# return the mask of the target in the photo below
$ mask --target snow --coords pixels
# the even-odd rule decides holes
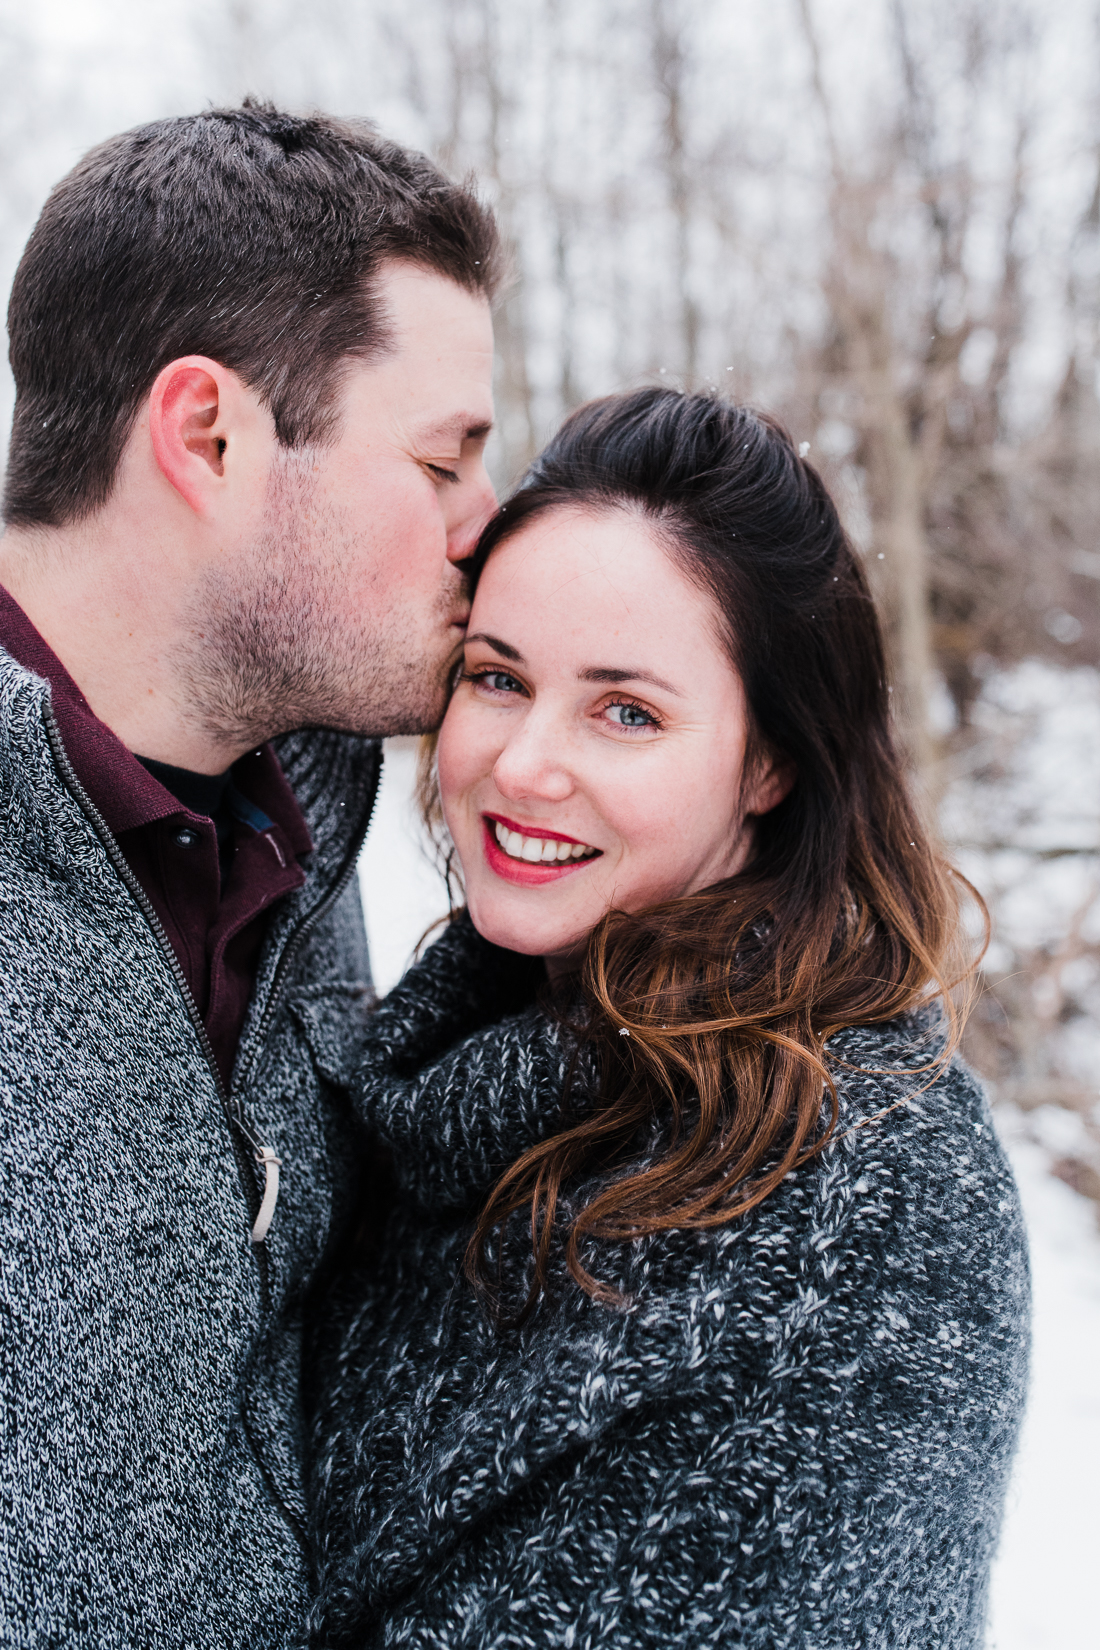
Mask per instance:
[[[1007,670],[989,671],[971,718],[976,738],[965,750],[963,771],[953,775],[940,820],[948,841],[991,849],[998,844],[1029,852],[1095,851],[1098,802],[1096,755],[1100,750],[1100,672],[1086,666],[1064,670],[1039,659],[1028,659]]]
[[[1004,1105],[997,1113],[999,1127],[1011,1156],[1023,1199],[1030,1236],[1034,1295],[1034,1344],[1030,1401],[1008,1505],[1005,1529],[994,1573],[988,1650],[1096,1650],[1100,1637],[1093,1583],[1100,1549],[1100,1242],[1095,1205],[1052,1176],[1048,1170],[1063,1141],[1040,1144],[1036,1137],[1076,1121],[1056,1106],[1040,1109],[1055,1116],[1035,1121],[1035,1116]]]
[[[414,797],[416,770],[416,740],[400,739],[387,741],[382,783],[371,828],[360,862],[359,871],[375,985],[382,995],[397,982],[429,926],[448,911],[448,902],[443,880],[432,859],[430,845],[419,822]]]
[[[1086,1157],[1092,1146],[1081,1118],[1055,1105],[1025,1112],[1003,1104],[995,1114],[1019,1181],[1031,1242],[1035,1309],[1032,1390],[994,1580],[988,1650],[1096,1650],[1100,1637],[1091,1582],[1100,1549],[1100,1236],[1095,1205],[1055,1178],[1049,1169],[1060,1157]],[[448,909],[443,884],[417,819],[413,794],[416,760],[415,741],[389,741],[380,798],[360,870],[376,983],[382,992],[395,984],[427,927]]]

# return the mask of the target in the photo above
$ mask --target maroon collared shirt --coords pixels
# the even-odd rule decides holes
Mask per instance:
[[[0,644],[18,662],[51,684],[54,713],[65,748],[81,785],[107,825],[153,907],[178,958],[205,1025],[221,1074],[227,1086],[253,987],[269,907],[306,880],[299,858],[314,848],[305,819],[270,744],[240,759],[232,768],[232,784],[242,800],[235,810],[233,860],[223,884],[215,827],[211,818],[191,812],[153,776],[91,710],[81,690],[9,593],[0,586]]]

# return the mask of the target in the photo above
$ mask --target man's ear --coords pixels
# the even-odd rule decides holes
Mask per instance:
[[[239,386],[234,374],[209,358],[191,355],[172,362],[160,371],[150,391],[148,418],[151,444],[156,463],[167,480],[198,515],[206,515],[217,497],[225,471],[224,458],[228,441],[228,411]]]

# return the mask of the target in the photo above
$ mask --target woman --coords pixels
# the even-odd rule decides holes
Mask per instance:
[[[438,787],[468,906],[369,1021],[352,1088],[364,1124],[389,1153],[395,1194],[375,1249],[348,1269],[326,1307],[308,1380],[313,1412],[311,1491],[320,1573],[315,1645],[766,1647],[977,1646],[1027,1365],[1027,1262],[1016,1193],[978,1085],[952,1056],[960,926],[952,876],[920,830],[892,743],[880,636],[863,577],[820,480],[771,421],[705,397],[648,389],[576,412],[484,535],[464,664],[438,744]],[[343,1081],[344,999],[316,995],[296,1008],[316,1062]]]

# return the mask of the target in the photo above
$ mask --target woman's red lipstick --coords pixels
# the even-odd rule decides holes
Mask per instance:
[[[491,870],[504,879],[522,886],[537,886],[557,880],[590,864],[601,855],[599,850],[589,858],[552,862],[518,860],[506,854],[496,839],[495,827],[498,823],[508,830],[517,832],[522,835],[579,845],[579,839],[549,830],[526,827],[503,816],[486,814],[482,816],[485,856]]]

